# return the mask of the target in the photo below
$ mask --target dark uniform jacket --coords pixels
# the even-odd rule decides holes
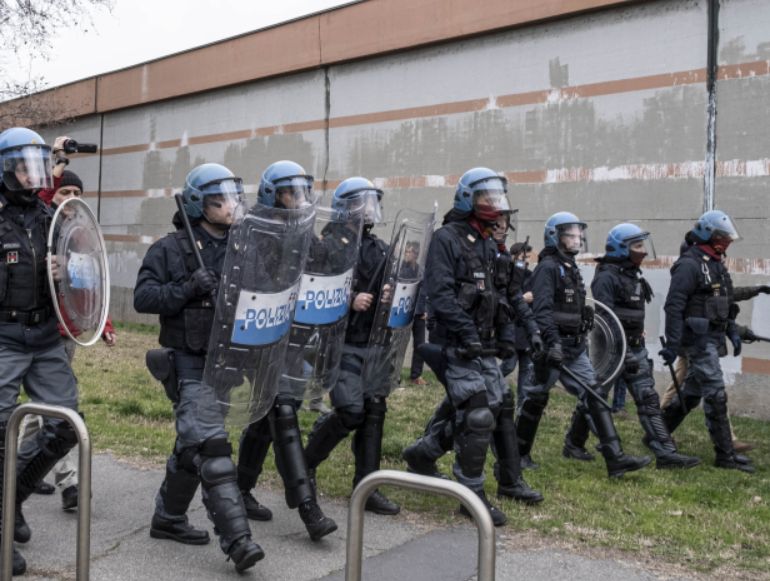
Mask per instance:
[[[450,346],[460,346],[479,341],[486,348],[494,348],[496,341],[515,342],[515,330],[509,318],[501,318],[500,313],[507,310],[506,298],[494,285],[497,249],[493,240],[484,238],[466,221],[449,222],[434,233],[428,254],[424,281],[432,316],[437,324],[431,335],[431,341],[445,343]]]
[[[694,345],[698,337],[709,335],[719,338],[723,341],[725,332],[732,333],[735,329],[735,312],[732,280],[722,260],[715,259],[698,246],[692,246],[685,250],[671,268],[671,281],[664,308],[666,315],[665,332],[669,347],[676,350],[680,347]]]
[[[140,268],[134,293],[134,307],[137,312],[159,314],[161,329],[159,341],[162,346],[197,354],[205,354],[212,325],[215,303],[211,296],[192,296],[185,285],[198,266],[184,230],[180,229],[155,242],[149,249]],[[220,277],[227,248],[227,236],[220,239],[214,238],[199,225],[194,225],[193,229],[204,265]]]
[[[613,311],[623,326],[629,346],[641,346],[644,329],[646,304],[652,300],[653,295],[651,287],[643,277],[640,268],[627,259],[616,259],[612,257],[597,258],[598,266],[591,287],[593,297]]]
[[[524,290],[532,290],[534,297],[532,309],[545,343],[549,347],[560,343],[565,353],[575,357],[585,349],[586,315],[585,305],[586,293],[583,280],[574,258],[551,247],[541,250],[538,263]]]
[[[9,204],[7,199],[0,193],[0,344],[21,348],[47,348],[57,343],[60,339],[48,281],[46,256],[48,232],[51,222],[52,212],[40,201],[28,206]]]
[[[376,308],[379,301],[381,288],[383,283],[384,263],[389,246],[370,232],[363,232],[359,253],[359,258],[353,285],[353,300],[355,295],[362,292],[374,294],[374,298],[370,307],[366,312],[351,311],[345,339],[345,343],[361,346],[368,345],[371,329],[375,318]]]

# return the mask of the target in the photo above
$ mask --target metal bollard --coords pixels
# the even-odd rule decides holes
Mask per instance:
[[[76,574],[76,581],[89,581],[91,494],[91,446],[89,434],[82,418],[72,409],[51,405],[28,403],[16,408],[9,419],[5,437],[5,446],[6,452],[4,466],[2,520],[2,567],[0,571],[0,581],[12,581],[12,559],[16,489],[16,478],[8,475],[16,475],[18,435],[20,424],[23,417],[29,414],[35,414],[64,420],[73,426],[78,437],[79,455],[79,481]]]
[[[495,532],[493,522],[487,508],[475,493],[465,486],[453,481],[393,470],[381,470],[370,474],[363,479],[354,490],[350,500],[348,520],[345,577],[345,581],[360,581],[362,573],[363,529],[364,505],[370,494],[381,485],[392,485],[417,491],[430,492],[452,497],[462,503],[470,511],[478,530],[478,581],[495,581]]]

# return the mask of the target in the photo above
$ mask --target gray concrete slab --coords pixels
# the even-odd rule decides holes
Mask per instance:
[[[214,540],[209,546],[195,547],[151,539],[148,534],[154,495],[163,475],[160,467],[144,468],[131,465],[104,454],[95,457],[93,463],[94,482],[91,539],[91,579],[102,581],[131,581],[151,579],[174,581],[206,581],[239,577]],[[475,529],[470,525],[437,525],[407,514],[395,518],[367,515],[364,542],[364,579],[383,581],[464,581],[474,578],[476,547]],[[265,549],[267,557],[246,575],[254,580],[289,581],[337,580],[344,578],[347,507],[345,502],[322,500],[324,510],[339,523],[339,531],[316,543],[310,541],[296,512],[286,508],[282,492],[275,490],[259,490],[259,499],[274,510],[274,520],[269,523],[252,523],[253,536]],[[642,566],[612,558],[595,559],[549,548],[525,550],[513,543],[503,530],[499,530],[497,579],[503,581],[525,578],[529,581],[569,579],[603,580],[608,579],[650,580],[660,578]],[[25,578],[31,581],[61,581],[75,578],[76,514],[62,512],[59,494],[52,496],[34,495],[25,506],[25,514],[33,532],[31,542],[18,546],[30,565]],[[212,530],[200,501],[196,498],[190,512],[191,523]]]

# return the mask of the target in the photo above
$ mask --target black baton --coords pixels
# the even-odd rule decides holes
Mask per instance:
[[[682,395],[681,388],[678,380],[676,376],[676,372],[672,363],[668,363],[667,365],[669,369],[676,392],[683,410],[685,414],[688,412],[686,403]],[[660,336],[660,341],[663,348],[666,348],[666,340],[664,336]]]

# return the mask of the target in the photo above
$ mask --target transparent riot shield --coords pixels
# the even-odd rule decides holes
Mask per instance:
[[[389,248],[383,268],[383,281],[369,339],[368,350],[362,373],[363,384],[371,386],[375,395],[386,396],[399,384],[405,352],[411,337],[411,326],[424,271],[426,257],[435,222],[435,210],[430,213],[404,209],[397,214]]]
[[[300,280],[313,234],[315,207],[311,206],[300,210],[282,210],[257,205],[239,222],[231,227],[205,366],[203,381],[214,390],[220,413],[227,414],[227,422],[234,429],[240,429],[264,416],[272,404],[282,374]]]
[[[79,198],[70,198],[58,207],[54,215],[48,238],[48,277],[55,310],[61,326],[68,336],[81,345],[92,345],[101,337],[108,314],[110,295],[109,271],[105,244],[96,218],[87,204]]]
[[[316,208],[315,230],[302,276],[286,356],[286,364],[280,387],[281,392],[290,394],[297,400],[317,398],[333,387],[337,380],[347,324],[353,278],[358,256],[364,214],[362,199],[335,202],[335,208],[321,207]]]
[[[627,347],[623,326],[614,312],[601,302],[591,298],[587,298],[587,304],[594,308],[594,326],[588,334],[588,353],[600,384],[604,386],[612,383],[622,371]]]

